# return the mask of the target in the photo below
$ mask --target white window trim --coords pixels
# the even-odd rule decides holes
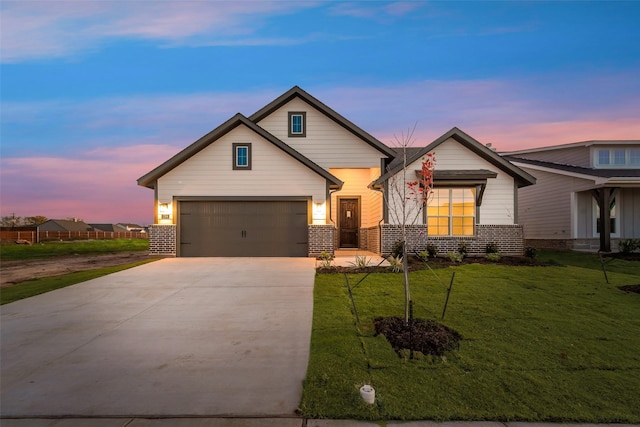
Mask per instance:
[[[251,143],[233,143],[233,170],[252,170],[252,154]],[[238,150],[241,148],[247,148],[247,165],[238,165]]]
[[[631,169],[636,168],[639,166],[631,164],[631,150],[639,150],[640,148],[636,147],[594,147],[592,151],[592,161],[594,168],[601,169]],[[624,150],[625,154],[625,164],[616,164],[612,163],[615,158],[615,150]],[[609,151],[609,155],[610,163],[604,164],[600,164],[599,159],[600,159],[599,155],[601,151]]]
[[[449,203],[448,226],[448,234],[433,234],[432,237],[454,237],[459,238],[476,236],[477,208],[478,208],[476,196],[478,189],[475,187],[441,187],[437,190],[447,190],[448,192]],[[474,212],[473,216],[467,216],[453,215],[452,190],[456,189],[471,189],[473,193]],[[469,235],[467,234],[453,234],[453,218],[473,218],[473,233]],[[425,208],[426,213],[428,210],[428,202]],[[435,216],[435,218],[444,218],[444,216]],[[427,223],[428,225],[428,213],[426,216]]]
[[[298,111],[292,111],[288,113],[288,137],[306,137],[306,112]],[[293,132],[293,123],[294,117],[301,117],[301,132]]]

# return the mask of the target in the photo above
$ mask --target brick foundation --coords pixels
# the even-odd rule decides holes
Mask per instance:
[[[537,248],[544,249],[571,250],[594,251],[598,251],[600,247],[600,241],[598,237],[594,238],[570,239],[529,239],[525,240],[525,245]],[[619,252],[619,243],[626,239],[616,238],[611,238],[611,252]]]
[[[407,235],[407,248],[409,252],[420,252],[426,250],[427,238],[427,226],[423,225],[406,225]],[[383,224],[381,227],[382,236],[381,241],[382,247],[379,253],[386,255],[391,254],[395,242],[402,240],[402,225]]]
[[[331,224],[327,225],[308,225],[309,247],[308,252],[310,256],[315,257],[319,256],[321,252],[326,252],[334,256],[335,227]]]
[[[156,224],[149,226],[149,254],[154,255],[171,255],[176,256],[176,225],[171,224],[167,225],[161,224]]]
[[[408,249],[412,252],[420,252],[426,250],[427,244],[434,244],[438,250],[438,254],[443,255],[449,252],[456,252],[460,241],[466,242],[469,255],[485,255],[487,243],[497,243],[499,253],[506,255],[522,255],[524,251],[523,236],[523,228],[519,225],[476,225],[476,235],[467,237],[451,237],[447,236],[439,237],[427,235],[427,228],[423,225],[413,225],[407,226],[408,234]],[[394,243],[402,238],[401,226],[385,224],[382,227],[382,250],[379,252],[385,255],[391,253]]]

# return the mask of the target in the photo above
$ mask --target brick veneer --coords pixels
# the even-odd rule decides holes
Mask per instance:
[[[380,227],[375,225],[374,227],[365,228],[361,228],[359,232],[360,240],[359,238],[360,249],[371,251],[376,253],[380,253]]]
[[[427,227],[424,225],[406,225],[407,235],[407,249],[411,252],[415,251],[420,252],[426,249],[426,245]],[[395,242],[402,240],[402,225],[383,224],[381,227],[382,236],[381,241],[382,246],[381,253],[386,255],[391,253]]]
[[[170,224],[156,224],[149,226],[149,253],[155,255],[171,255],[176,256],[176,225]]]
[[[335,228],[332,224],[326,225],[316,225],[310,224],[308,227],[308,235],[309,247],[308,251],[309,255],[315,257],[319,256],[321,252],[326,252],[334,256],[334,250]]]
[[[426,249],[427,244],[435,245],[440,255],[457,250],[460,241],[466,242],[469,255],[485,255],[487,243],[497,243],[499,253],[506,255],[522,255],[524,251],[523,240],[523,229],[521,225],[476,225],[476,235],[467,237],[427,236],[427,228],[422,225],[407,226],[408,232],[408,246],[411,251],[421,252]],[[401,239],[401,226],[385,224],[382,228],[382,254],[389,254],[395,242]]]

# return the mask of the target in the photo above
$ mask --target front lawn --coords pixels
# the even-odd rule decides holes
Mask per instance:
[[[88,255],[110,253],[134,251],[148,251],[149,239],[107,239],[105,240],[87,240],[65,241],[48,241],[31,245],[19,245],[13,244],[0,246],[0,260],[4,261],[55,257],[69,255]]]
[[[401,360],[382,336],[374,337],[373,320],[377,316],[403,316],[402,274],[373,273],[353,291],[361,323],[357,325],[343,274],[320,274],[316,276],[311,354],[301,405],[304,416],[315,418],[349,418],[379,420],[403,419],[588,422],[613,422],[640,423],[640,406],[636,403],[640,392],[640,294],[622,292],[617,286],[640,283],[640,275],[608,272],[610,284],[606,284],[601,270],[573,266],[522,267],[471,264],[436,270],[439,280],[428,270],[410,273],[416,317],[440,321],[451,273],[457,272],[444,323],[461,334],[460,348],[439,357],[422,357],[417,360]],[[370,406],[359,397],[359,387],[370,383],[376,390],[376,403]],[[355,284],[365,274],[350,274],[349,283]]]

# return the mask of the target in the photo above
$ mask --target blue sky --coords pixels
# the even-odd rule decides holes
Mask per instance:
[[[239,111],[247,116],[297,84],[387,144],[394,136],[416,125],[416,145],[425,145],[455,126],[502,151],[596,139],[640,139],[640,2],[389,2],[111,1],[21,1],[1,2],[1,215],[78,217],[90,222],[135,222],[147,224],[152,220],[152,190],[137,187],[135,180]]]

